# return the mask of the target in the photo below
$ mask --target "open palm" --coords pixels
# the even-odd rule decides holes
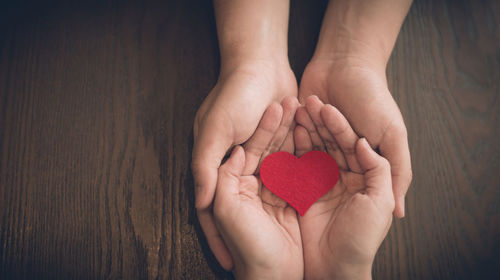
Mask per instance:
[[[392,212],[395,204],[392,188],[389,162],[374,152],[365,139],[359,139],[343,115],[333,106],[323,104],[315,95],[306,99],[306,107],[299,108],[296,114],[296,119],[299,125],[295,130],[295,138],[296,152],[298,156],[311,150],[322,150],[330,154],[338,163],[340,170],[340,179],[332,190],[315,203],[299,221],[304,251],[305,277],[310,279],[327,278],[335,276],[352,276],[349,272],[354,271],[359,274],[370,276],[372,263],[377,250],[386,235],[392,221]]]
[[[252,137],[245,143],[244,147],[236,146],[228,160],[220,167],[214,203],[214,215],[217,226],[235,262],[235,275],[248,277],[252,279],[288,279],[301,278],[303,274],[303,258],[301,238],[297,215],[294,209],[281,199],[277,197],[264,187],[257,174],[259,164],[267,154],[280,150],[293,122],[295,111],[298,105],[298,101],[294,97],[283,100],[283,106],[272,104],[266,111],[260,123]]]
[[[364,61],[360,61],[354,60],[349,62],[343,60],[335,63],[318,60],[312,60],[306,68],[300,84],[299,99],[302,103],[308,96],[316,95],[324,102],[335,106],[346,118],[357,134],[365,136],[373,148],[379,148],[381,155],[390,161],[394,196],[396,201],[394,215],[400,218],[404,216],[404,198],[412,178],[410,156],[406,128],[401,113],[388,88],[384,69],[379,69]]]
[[[254,133],[267,107],[274,102],[280,102],[286,97],[297,97],[297,85],[293,74],[289,68],[278,69],[269,63],[255,63],[221,75],[216,85],[204,101],[197,112],[194,124],[194,141],[192,167],[195,183],[196,208],[200,224],[207,238],[209,246],[222,267],[229,270],[233,267],[233,261],[214,223],[212,208],[217,181],[218,170],[224,157],[232,147],[246,142]],[[289,134],[284,146],[293,150],[293,135]]]

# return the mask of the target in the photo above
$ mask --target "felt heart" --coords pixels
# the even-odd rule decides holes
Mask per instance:
[[[265,187],[273,193],[287,202],[298,211],[301,216],[305,214],[312,204],[334,187],[339,177],[339,169],[337,164],[333,158],[325,152],[317,151],[311,151],[298,158],[288,152],[276,152],[271,154],[264,159],[260,168],[260,177]]]

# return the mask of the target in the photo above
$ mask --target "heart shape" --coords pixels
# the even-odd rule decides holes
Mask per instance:
[[[260,168],[260,177],[265,187],[273,193],[287,202],[302,216],[305,214],[312,204],[334,187],[339,178],[339,169],[337,164],[333,158],[325,152],[319,151],[311,151],[298,158],[287,152],[276,152],[271,154],[264,159]]]

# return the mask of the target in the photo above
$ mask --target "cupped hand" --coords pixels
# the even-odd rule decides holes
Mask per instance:
[[[295,97],[283,100],[282,106],[276,103],[270,105],[264,114],[260,123],[252,137],[242,146],[236,146],[227,161],[219,168],[217,184],[213,209],[216,224],[233,258],[235,266],[234,270],[235,276],[239,279],[301,279],[303,275],[303,267],[302,246],[297,214],[286,202],[274,195],[264,187],[258,176],[258,168],[262,159],[270,153],[278,151],[286,137],[286,132],[291,128],[298,103]]]
[[[404,217],[404,198],[412,179],[411,163],[405,124],[399,109],[388,89],[385,73],[385,65],[379,66],[365,60],[349,57],[344,59],[338,59],[334,62],[326,60],[313,59],[306,68],[301,81],[299,91],[299,99],[302,103],[308,96],[317,95],[323,102],[334,105],[347,119],[358,135],[366,138],[373,148],[378,148],[383,156],[389,161],[391,168],[393,191],[396,203],[394,214],[398,217]]]
[[[242,63],[232,69],[222,71],[218,81],[216,85],[204,101],[197,112],[194,125],[194,144],[192,158],[192,170],[195,181],[195,200],[199,221],[212,251],[223,268],[230,270],[233,265],[231,257],[213,221],[212,204],[217,181],[218,170],[224,157],[232,147],[246,142],[255,131],[264,112],[269,105],[274,102],[279,102],[288,96],[297,97],[297,86],[295,78],[289,66],[280,66],[269,61],[256,61],[249,63]],[[285,144],[279,143],[272,143],[276,146],[282,146],[285,150],[293,151],[293,133],[285,131],[286,137]]]
[[[394,204],[389,163],[372,149],[364,138],[359,139],[344,116],[333,106],[323,104],[315,95],[306,99],[306,107],[299,108],[296,114],[297,126],[295,130],[295,138],[296,152],[299,156],[313,149],[325,151],[335,159],[340,169],[340,178],[333,189],[317,201],[299,221],[303,243],[306,279],[367,279],[371,277],[371,268],[374,257],[391,224]]]

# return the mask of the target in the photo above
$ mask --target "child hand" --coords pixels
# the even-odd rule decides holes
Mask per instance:
[[[212,252],[222,267],[229,270],[233,268],[233,261],[214,223],[213,211],[213,203],[219,168],[227,152],[235,145],[246,143],[255,131],[267,107],[274,102],[280,102],[287,97],[297,97],[297,86],[295,78],[289,66],[270,60],[265,62],[242,62],[235,66],[231,66],[229,70],[221,64],[221,73],[217,84],[203,102],[196,114],[193,131],[194,141],[191,166],[195,182],[195,203],[199,222]],[[293,130],[286,141],[293,153]]]
[[[284,101],[282,106],[275,104],[270,105],[264,114],[256,131],[244,146],[236,146],[230,157],[219,169],[214,205],[214,215],[216,224],[230,252],[235,264],[234,273],[237,278],[260,279],[301,279],[303,275],[303,258],[302,245],[299,226],[296,212],[284,201],[274,195],[264,187],[257,174],[260,162],[267,154],[280,150],[286,135],[290,132],[298,103],[296,99],[289,98]]]
[[[392,188],[390,166],[387,160],[380,156],[370,147],[365,139],[359,139],[343,115],[333,106],[323,104],[315,95],[306,99],[306,108],[299,108],[296,115],[297,126],[295,130],[295,138],[296,152],[298,156],[313,149],[327,151],[337,162],[340,169],[340,177],[335,187],[328,193],[317,201],[299,221],[303,244],[306,279],[370,279],[372,264],[376,253],[390,227],[395,203]]]

